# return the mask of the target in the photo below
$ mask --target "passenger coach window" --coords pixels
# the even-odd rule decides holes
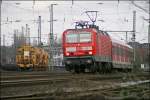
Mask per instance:
[[[80,42],[91,42],[91,33],[80,33]]]

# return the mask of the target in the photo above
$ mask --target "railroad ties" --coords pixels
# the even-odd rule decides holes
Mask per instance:
[[[1,91],[1,99],[9,100],[16,99],[38,99],[52,99],[56,100],[63,99],[63,100],[70,99],[76,100],[84,98],[88,98],[87,100],[91,98],[94,99],[97,97],[102,99],[103,98],[107,98],[108,100],[112,97],[116,98],[127,98],[134,97],[131,95],[127,95],[131,92],[142,90],[141,94],[140,94],[142,98],[148,98],[148,95],[150,92],[146,87],[150,82],[148,73],[135,74],[129,73],[130,74],[121,73],[100,75],[98,74],[81,74],[61,73],[40,72],[30,72],[24,73],[26,72],[23,73],[12,73],[8,74],[2,73],[1,84],[0,83]],[[138,86],[143,87],[145,88],[138,88]],[[135,87],[137,88],[132,88]],[[139,94],[138,92],[136,93]]]

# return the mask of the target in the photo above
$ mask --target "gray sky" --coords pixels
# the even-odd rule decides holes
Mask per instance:
[[[84,12],[88,10],[94,10],[99,11],[98,14],[97,20],[104,20],[104,22],[98,21],[95,23],[103,30],[115,30],[124,31],[128,30],[128,31],[132,30],[133,16],[133,11],[135,10],[137,15],[136,20],[136,41],[143,43],[148,41],[148,22],[144,21],[143,18],[147,19],[149,18],[149,14],[132,4],[131,1],[118,1],[106,1],[74,1],[74,2],[73,6],[71,1],[35,1],[33,4],[33,1],[3,1],[2,3],[1,16],[1,20],[2,20],[1,24],[2,34],[6,34],[6,44],[10,45],[11,43],[12,45],[13,37],[13,33],[14,29],[17,29],[21,31],[21,26],[25,26],[25,24],[29,24],[31,36],[32,38],[32,36],[36,37],[38,32],[37,31],[38,26],[36,22],[32,21],[38,19],[38,15],[42,17],[42,41],[47,41],[48,39],[49,27],[49,5],[53,3],[59,4],[54,6],[54,19],[58,20],[54,22],[54,32],[57,36],[57,38],[61,38],[62,34],[63,31],[69,28],[74,28],[74,22],[78,20],[84,20],[89,21],[89,19],[85,13]],[[134,1],[137,5],[147,10],[148,11],[149,6],[147,2],[142,0],[140,1]],[[110,33],[110,35],[114,38],[120,39],[124,39],[125,41],[125,33]],[[131,32],[128,36],[128,40],[131,40],[132,33],[131,35]],[[17,20],[21,20],[21,22],[14,22],[10,23],[9,21],[14,21]],[[103,4],[98,4],[98,3],[102,3]]]

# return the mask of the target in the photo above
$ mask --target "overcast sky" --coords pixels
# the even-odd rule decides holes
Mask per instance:
[[[69,28],[74,28],[74,22],[79,20],[83,20],[90,21],[88,17],[84,12],[90,10],[94,10],[98,11],[98,13],[96,25],[98,25],[99,26],[101,30],[122,31],[132,31],[133,21],[133,12],[135,9],[136,13],[136,41],[138,41],[142,43],[147,42],[148,42],[148,22],[142,19],[144,18],[149,20],[149,14],[147,13],[149,9],[149,7],[148,0],[134,1],[134,3],[140,7],[144,8],[142,9],[141,9],[137,7],[130,1],[121,1],[115,0],[117,1],[75,1],[74,0],[73,5],[71,1],[34,1],[36,2],[30,1],[3,1],[2,3],[1,16],[1,23],[2,35],[5,34],[6,40],[6,44],[8,45],[12,44],[13,40],[13,37],[14,29],[19,29],[17,30],[21,31],[21,26],[25,26],[25,24],[29,24],[30,29],[31,37],[36,37],[38,32],[38,24],[33,20],[37,20],[40,15],[42,19],[42,41],[44,42],[48,40],[49,28],[49,8],[50,4],[56,3],[57,5],[54,6],[54,20],[58,20],[54,22],[54,31],[55,37],[57,34],[57,38],[61,38],[63,31]],[[125,40],[125,33],[108,33],[114,38],[121,39]],[[131,39],[132,34],[130,32],[128,35],[128,41],[132,40]],[[20,20],[20,22],[12,22],[12,23],[9,21],[17,21],[15,20]],[[102,20],[105,22],[99,21],[97,20]]]

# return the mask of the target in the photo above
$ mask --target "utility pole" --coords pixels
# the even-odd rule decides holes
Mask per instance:
[[[22,33],[23,35],[24,33],[24,27],[23,26],[21,27]]]
[[[2,64],[2,53],[1,50],[2,52],[1,47],[1,26],[0,28],[0,67]],[[1,10],[2,1],[3,0],[0,0],[0,8]],[[1,23],[1,13],[0,15],[0,25]]]
[[[136,11],[133,11],[133,32],[132,37],[133,49],[133,63],[134,67],[136,62],[135,61],[135,38],[136,34],[135,36],[136,30]]]
[[[149,20],[148,31],[148,43],[150,43],[150,18]]]
[[[39,16],[38,23],[39,21],[38,26],[38,44],[41,48],[41,16]]]
[[[49,54],[50,56],[49,62],[50,68],[48,69],[53,70],[53,57],[54,51],[53,53],[54,47],[54,41],[53,28],[53,6],[58,4],[51,4],[49,8],[50,18],[50,40],[49,38],[50,42],[49,48],[50,50]]]
[[[127,44],[128,42],[128,32],[124,32],[126,33],[125,37],[126,35],[126,40],[125,40]]]
[[[5,46],[5,34],[3,34],[3,46]]]
[[[28,24],[26,24],[26,38],[25,38],[27,46],[28,45],[30,45],[30,29]]]
[[[136,28],[136,11],[133,11],[133,30],[132,41],[135,42],[135,38]]]
[[[21,30],[23,32],[21,32],[23,35],[24,37],[24,27],[22,25]],[[24,41],[27,39],[23,38],[23,44],[27,43]]]
[[[149,49],[150,47],[150,19],[149,19],[148,32],[148,37]],[[148,60],[150,60],[150,49],[148,52]],[[149,64],[149,68],[150,66],[150,61],[148,62]]]
[[[5,64],[6,60],[6,54],[5,41],[5,34],[3,34],[3,64]]]
[[[28,42],[29,40],[29,46],[30,44],[30,28],[28,28],[28,37],[29,35],[28,40],[29,38]]]
[[[17,38],[16,33],[17,35],[17,30],[14,30],[14,54],[15,52],[14,57],[14,61],[16,65],[16,56],[15,58],[16,52],[16,50],[17,46],[16,48],[17,42]]]
[[[27,46],[28,42],[28,24],[26,24],[26,33],[25,37],[26,43],[25,43]]]

